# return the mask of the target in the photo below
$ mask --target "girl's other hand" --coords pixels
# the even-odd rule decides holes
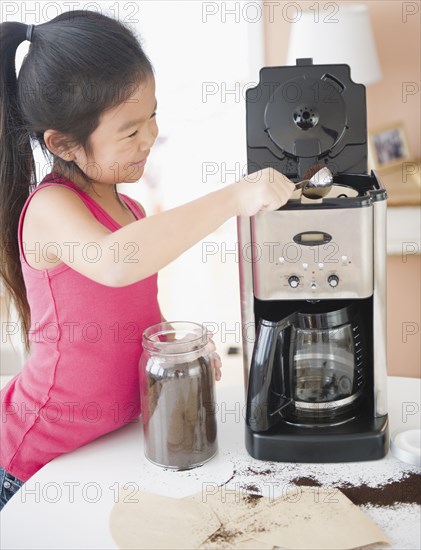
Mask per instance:
[[[252,216],[262,210],[272,211],[278,209],[286,203],[295,189],[295,184],[280,172],[273,168],[269,167],[249,175],[245,178],[233,184],[237,199],[237,215],[244,216]]]
[[[208,341],[205,347],[205,353],[210,355],[211,363],[214,370],[215,376],[215,380],[218,381],[221,379],[222,375],[221,369],[222,365],[221,357],[219,355],[216,351],[216,346],[212,338],[213,334],[207,330],[207,335]]]
[[[221,374],[222,363],[221,359],[219,355],[216,351],[216,346],[212,338],[213,334],[208,329],[206,332],[207,342],[204,347],[202,352],[204,356],[209,356],[215,375],[215,380],[218,381],[221,379],[222,373]],[[180,351],[179,344],[185,342],[190,342],[198,338],[198,333],[190,332],[185,335],[181,338],[177,340],[171,340],[175,343],[173,345],[169,339],[165,347],[167,353],[176,353]],[[187,351],[185,348],[181,351]]]

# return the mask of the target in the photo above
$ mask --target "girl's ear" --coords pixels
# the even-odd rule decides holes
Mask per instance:
[[[76,152],[78,148],[70,144],[69,138],[64,134],[58,131],[51,129],[49,129],[44,132],[44,142],[46,146],[51,153],[67,162],[75,160]]]

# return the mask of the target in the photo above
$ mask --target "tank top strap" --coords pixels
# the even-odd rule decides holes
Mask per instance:
[[[119,193],[120,196],[124,201],[129,208],[130,208],[137,219],[140,219],[145,217],[145,213],[139,206],[137,202],[128,196],[122,193]]]
[[[27,199],[22,209],[19,220],[18,229],[18,241],[20,256],[24,259],[22,240],[22,231],[25,214],[29,204],[36,192],[49,186],[62,185],[74,191],[79,197],[97,220],[111,231],[115,231],[119,227],[116,223],[101,206],[78,186],[74,182],[59,174],[52,172],[46,176],[32,192]],[[144,217],[144,213],[139,207],[136,202],[127,196],[119,193],[128,207],[133,213],[136,218],[139,219]]]
[[[48,174],[41,182],[30,194],[26,200],[24,204],[19,217],[18,232],[18,237],[19,253],[21,258],[24,260],[25,256],[23,252],[22,235],[23,221],[25,218],[26,211],[31,201],[33,196],[41,189],[55,185],[59,183],[65,185],[72,182],[61,176],[57,174],[57,179],[53,179],[50,177],[54,174]],[[62,182],[57,180],[59,179],[66,180]]]
[[[73,190],[75,192],[98,221],[106,226],[110,229],[115,230],[115,222],[96,201],[72,181],[64,176],[53,172],[47,175],[40,183],[34,192],[41,188],[52,185],[61,185]],[[30,198],[32,198],[31,194]]]
[[[61,175],[56,173],[51,173],[44,178],[40,184],[40,185],[45,186],[49,184],[57,184],[64,185],[76,191],[79,196],[94,216],[102,223],[108,226],[108,221],[110,220],[114,226],[116,222],[109,216],[97,202],[72,181]],[[145,218],[145,213],[133,199],[123,193],[119,193],[119,195],[137,219]]]

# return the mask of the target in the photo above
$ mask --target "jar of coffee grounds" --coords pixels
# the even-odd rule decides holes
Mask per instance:
[[[152,463],[167,468],[178,470],[190,469],[202,465],[213,457],[217,451],[217,433],[214,370],[211,363],[211,355],[208,350],[208,335],[205,327],[196,323],[176,321],[160,323],[146,329],[142,336],[143,352],[140,362],[140,383],[145,455]]]

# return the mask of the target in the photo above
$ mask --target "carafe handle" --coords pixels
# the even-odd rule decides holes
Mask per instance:
[[[251,430],[258,432],[267,430],[278,422],[282,410],[292,401],[289,395],[289,380],[281,379],[282,392],[277,393],[272,390],[273,372],[277,349],[279,352],[279,339],[285,336],[284,332],[296,321],[297,314],[294,313],[279,321],[260,320],[253,352],[249,377],[246,416],[246,421]],[[285,374],[281,364],[279,367],[279,373],[282,378]]]

